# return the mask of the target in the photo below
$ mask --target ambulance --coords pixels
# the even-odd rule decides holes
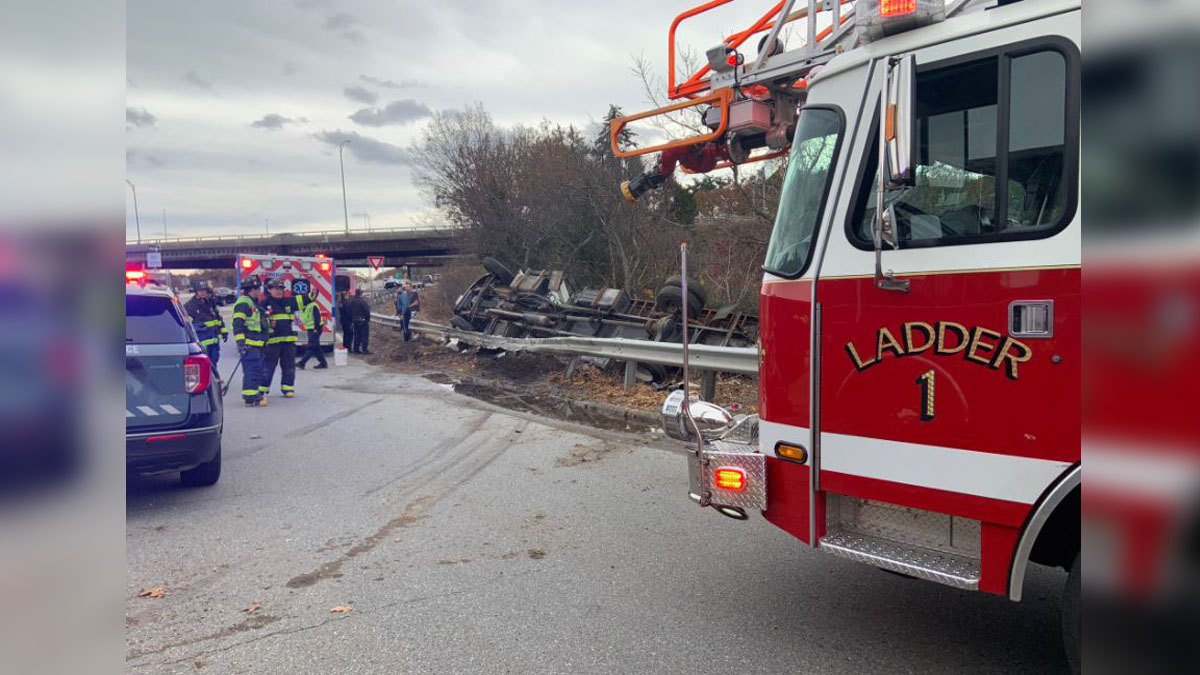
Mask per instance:
[[[263,283],[277,279],[285,283],[285,294],[295,296],[302,307],[309,301],[309,290],[315,287],[318,292],[316,300],[325,319],[320,340],[322,347],[327,351],[333,349],[336,323],[335,281],[338,277],[337,265],[333,259],[324,256],[308,257],[267,254],[240,254],[236,261],[237,287],[241,286],[242,280],[248,277],[257,277]],[[306,343],[300,327],[294,323],[301,345]]]

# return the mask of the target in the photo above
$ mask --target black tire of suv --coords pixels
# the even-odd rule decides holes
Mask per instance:
[[[191,470],[180,472],[180,478],[181,482],[184,486],[191,487],[204,487],[213,485],[218,482],[221,471],[221,450],[219,444],[217,453],[213,460],[206,463],[202,464]]]
[[[451,316],[450,323],[451,327],[464,331],[473,331],[475,330],[472,324],[466,319],[457,315]]]
[[[688,276],[688,290],[689,294],[694,294],[700,302],[701,308],[707,304],[707,295],[705,289],[694,279]],[[681,275],[672,275],[666,279],[663,286],[675,286],[682,287],[682,279]]]
[[[1077,552],[1064,589],[1062,604],[1062,631],[1064,647],[1071,675],[1077,675],[1081,672],[1080,649],[1080,611],[1081,567],[1080,556]]]
[[[660,311],[671,312],[677,311],[682,307],[683,299],[683,293],[680,286],[663,286],[656,296],[656,306]],[[688,303],[689,323],[698,318],[703,309],[703,304],[699,298],[689,290],[688,295]]]
[[[482,260],[482,265],[495,279],[497,283],[507,286],[513,281],[514,277],[513,273],[504,265],[493,257],[484,257]]]

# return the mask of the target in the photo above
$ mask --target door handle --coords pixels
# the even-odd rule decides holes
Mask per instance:
[[[1010,303],[1008,313],[1008,324],[1010,337],[1038,338],[1048,338],[1053,337],[1053,300],[1019,300]]]

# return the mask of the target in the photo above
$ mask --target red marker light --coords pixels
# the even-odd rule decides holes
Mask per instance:
[[[326,262],[322,262],[319,264],[320,270],[320,271],[325,272],[329,271],[330,269],[330,263]]]
[[[198,393],[207,389],[211,382],[212,369],[211,362],[206,355],[190,355],[185,359],[184,366],[185,391],[190,394]]]
[[[899,16],[915,12],[917,8],[917,0],[880,0],[880,15],[883,17]]]
[[[243,258],[241,262],[243,269],[250,269],[253,265],[253,261],[247,258]]]
[[[730,467],[720,467],[715,470],[714,475],[714,483],[716,487],[726,490],[735,491],[740,491],[744,489],[746,484],[744,471],[738,468]]]
[[[187,438],[187,434],[173,434],[171,435],[157,436],[146,438],[147,443],[170,441],[175,440],[179,440]]]

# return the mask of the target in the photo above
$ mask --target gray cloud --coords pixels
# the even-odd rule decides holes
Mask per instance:
[[[336,131],[325,131],[315,134],[315,138],[320,141],[336,148],[344,141],[349,141],[347,148],[353,156],[363,162],[376,164],[405,166],[411,164],[411,160],[408,154],[400,147],[352,132]]]
[[[383,79],[367,75],[360,75],[359,79],[366,83],[385,88],[394,89],[404,89],[424,86],[424,83],[418,80],[403,80],[396,82],[389,79]]]
[[[126,111],[126,118],[127,128],[137,127],[140,128],[154,128],[156,123],[156,117],[145,109],[140,109],[127,106]]]
[[[203,76],[194,71],[190,71],[183,77],[187,82],[202,89],[211,91],[214,83],[212,79]]]
[[[282,116],[274,113],[264,115],[260,120],[252,122],[250,126],[269,130],[275,130],[283,128],[286,124],[298,121],[298,120]]]
[[[158,157],[154,155],[148,155],[139,150],[130,147],[126,152],[126,162],[127,168],[159,168],[165,163]]]
[[[326,17],[325,26],[328,30],[335,31],[339,31],[347,29],[354,25],[355,21],[353,16],[346,12],[342,12]]]
[[[375,104],[378,100],[378,96],[364,87],[358,86],[352,86],[344,88],[344,94],[349,100],[362,103],[369,105]]]
[[[299,66],[295,62],[291,61],[287,61],[282,65],[281,71],[284,76],[289,77],[295,74],[299,71]]]
[[[412,99],[406,99],[391,102],[383,108],[362,108],[348,117],[357,124],[365,126],[384,126],[398,124],[405,124],[431,115],[432,111],[425,104]]]

